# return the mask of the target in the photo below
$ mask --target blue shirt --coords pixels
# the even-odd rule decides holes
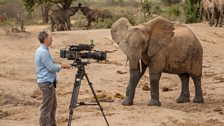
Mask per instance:
[[[37,48],[35,55],[36,72],[37,82],[37,83],[50,82],[54,82],[56,79],[56,72],[59,72],[61,69],[61,65],[57,64],[55,64],[54,65],[53,60],[49,52],[49,49],[43,44],[41,44],[39,48]]]

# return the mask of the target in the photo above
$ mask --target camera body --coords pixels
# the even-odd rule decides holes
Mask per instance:
[[[94,46],[93,44],[79,44],[77,45],[70,45],[66,46],[66,48],[60,50],[60,58],[67,58],[68,60],[85,59],[93,59],[99,61],[107,60],[106,59],[106,52],[93,50]]]

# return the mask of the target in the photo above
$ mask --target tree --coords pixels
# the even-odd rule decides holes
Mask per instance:
[[[68,9],[71,5],[73,1],[78,1],[76,0],[23,0],[24,4],[25,7],[27,11],[31,13],[32,12],[34,11],[34,7],[41,6],[42,15],[43,23],[48,23],[49,10],[50,10],[53,5],[56,5],[59,9],[63,10]]]

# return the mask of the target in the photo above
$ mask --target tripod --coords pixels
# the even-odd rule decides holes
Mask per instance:
[[[98,105],[107,124],[107,126],[109,126],[109,124],[103,111],[103,109],[100,104],[98,99],[92,86],[92,81],[91,83],[86,73],[85,72],[85,66],[89,63],[87,62],[82,62],[81,59],[76,59],[73,64],[70,64],[74,67],[77,67],[78,69],[78,70],[75,76],[75,80],[73,90],[71,99],[69,109],[69,114],[68,125],[66,126],[71,126],[72,119],[74,107],[75,108],[79,106],[86,105]],[[78,99],[79,90],[80,90],[81,81],[83,78],[84,76],[87,80],[88,81],[88,85],[89,85],[92,92],[97,104],[86,104],[83,102],[77,103]]]

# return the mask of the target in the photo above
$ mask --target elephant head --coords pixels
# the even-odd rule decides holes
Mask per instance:
[[[70,7],[67,11],[67,14],[70,16],[72,16],[76,14],[76,12],[81,8],[78,6],[74,7]]]
[[[129,61],[130,69],[136,69],[138,66],[138,61],[144,57],[146,56],[150,58],[157,54],[159,51],[169,44],[174,34],[174,24],[162,17],[158,17],[142,25],[136,26],[132,26],[126,18],[121,18],[114,23],[111,28],[111,32],[112,38],[119,46],[121,49],[126,55]]]

